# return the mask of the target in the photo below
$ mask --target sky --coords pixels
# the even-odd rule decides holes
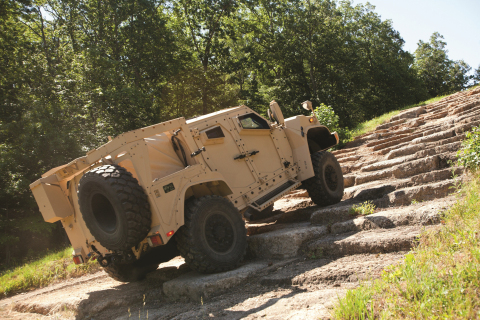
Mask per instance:
[[[412,53],[416,50],[419,39],[427,43],[434,32],[438,32],[444,36],[444,40],[447,44],[448,56],[451,60],[463,60],[472,67],[472,71],[480,67],[480,0],[369,0],[368,2],[376,7],[374,11],[380,15],[383,21],[387,19],[392,20],[393,27],[400,33],[401,37],[405,40],[404,49]],[[367,0],[353,0],[354,4],[365,4]]]

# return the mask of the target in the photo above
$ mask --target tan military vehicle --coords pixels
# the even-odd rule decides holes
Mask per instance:
[[[297,116],[284,119],[277,102],[271,101],[268,121],[246,106],[234,107],[188,120],[180,118],[125,133],[70,163],[50,170],[30,186],[45,221],[52,223],[61,220],[74,249],[74,263],[81,263],[95,258],[113,278],[122,281],[134,281],[143,278],[145,274],[156,269],[159,264],[181,254],[192,269],[205,274],[233,269],[241,262],[246,251],[247,239],[244,219],[253,218],[262,211],[271,209],[273,202],[302,184],[316,204],[322,206],[339,202],[343,195],[343,178],[341,168],[333,155],[325,151],[338,143],[338,135],[320,124],[315,116]],[[311,103],[307,101],[302,106],[312,112]]]

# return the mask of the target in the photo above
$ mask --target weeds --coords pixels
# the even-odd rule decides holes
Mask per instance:
[[[458,163],[471,171],[477,171],[480,165],[480,127],[475,127],[471,129],[473,130],[466,133],[466,139],[462,143],[462,147],[457,153]]]
[[[14,294],[45,286],[58,280],[76,277],[95,272],[101,269],[99,265],[96,261],[89,262],[79,265],[74,265],[72,258],[72,248],[70,247],[61,251],[49,254],[40,259],[9,270],[4,270],[0,276],[0,292],[4,297]]]
[[[380,279],[361,284],[359,288],[348,292],[335,309],[334,314],[337,319],[396,319],[400,318],[417,319],[470,319],[479,318],[480,293],[478,289],[480,285],[480,174],[476,173],[469,182],[463,185],[460,191],[464,198],[457,201],[455,205],[443,214],[442,220],[443,228],[437,231],[423,233],[419,240],[419,245],[406,256],[403,264],[385,269]]]
[[[374,213],[376,207],[375,206],[372,201],[366,201],[361,204],[353,205],[349,210],[349,214],[352,215],[365,215],[363,216],[369,215]]]

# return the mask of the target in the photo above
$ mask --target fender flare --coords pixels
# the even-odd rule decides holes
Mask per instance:
[[[215,188],[217,192],[213,192],[210,194],[215,194],[220,196],[225,197],[233,193],[231,188],[220,173],[215,173],[215,176],[209,175],[209,178],[207,179],[196,180],[184,185],[180,194],[179,199],[177,203],[177,208],[178,212],[176,217],[176,221],[179,228],[184,225],[185,221],[184,220],[185,201],[187,200],[187,194],[189,191],[193,192],[193,187],[202,185],[210,190]]]
[[[310,154],[314,154],[316,152],[326,150],[338,144],[337,136],[336,132],[331,133],[327,127],[323,126],[317,126],[313,127],[309,127],[306,136],[310,153]]]

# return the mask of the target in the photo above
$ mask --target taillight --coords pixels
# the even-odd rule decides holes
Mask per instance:
[[[337,132],[335,132],[333,133],[336,139],[337,145],[339,142],[339,137]]]
[[[169,232],[165,235],[168,237],[172,236],[174,233],[173,229],[172,231]]]
[[[73,260],[75,264],[82,264],[84,261],[82,256],[81,255],[77,255],[73,257]]]
[[[163,243],[162,239],[161,239],[160,235],[156,234],[148,238],[148,242],[151,247],[156,247],[154,246],[162,245]]]

